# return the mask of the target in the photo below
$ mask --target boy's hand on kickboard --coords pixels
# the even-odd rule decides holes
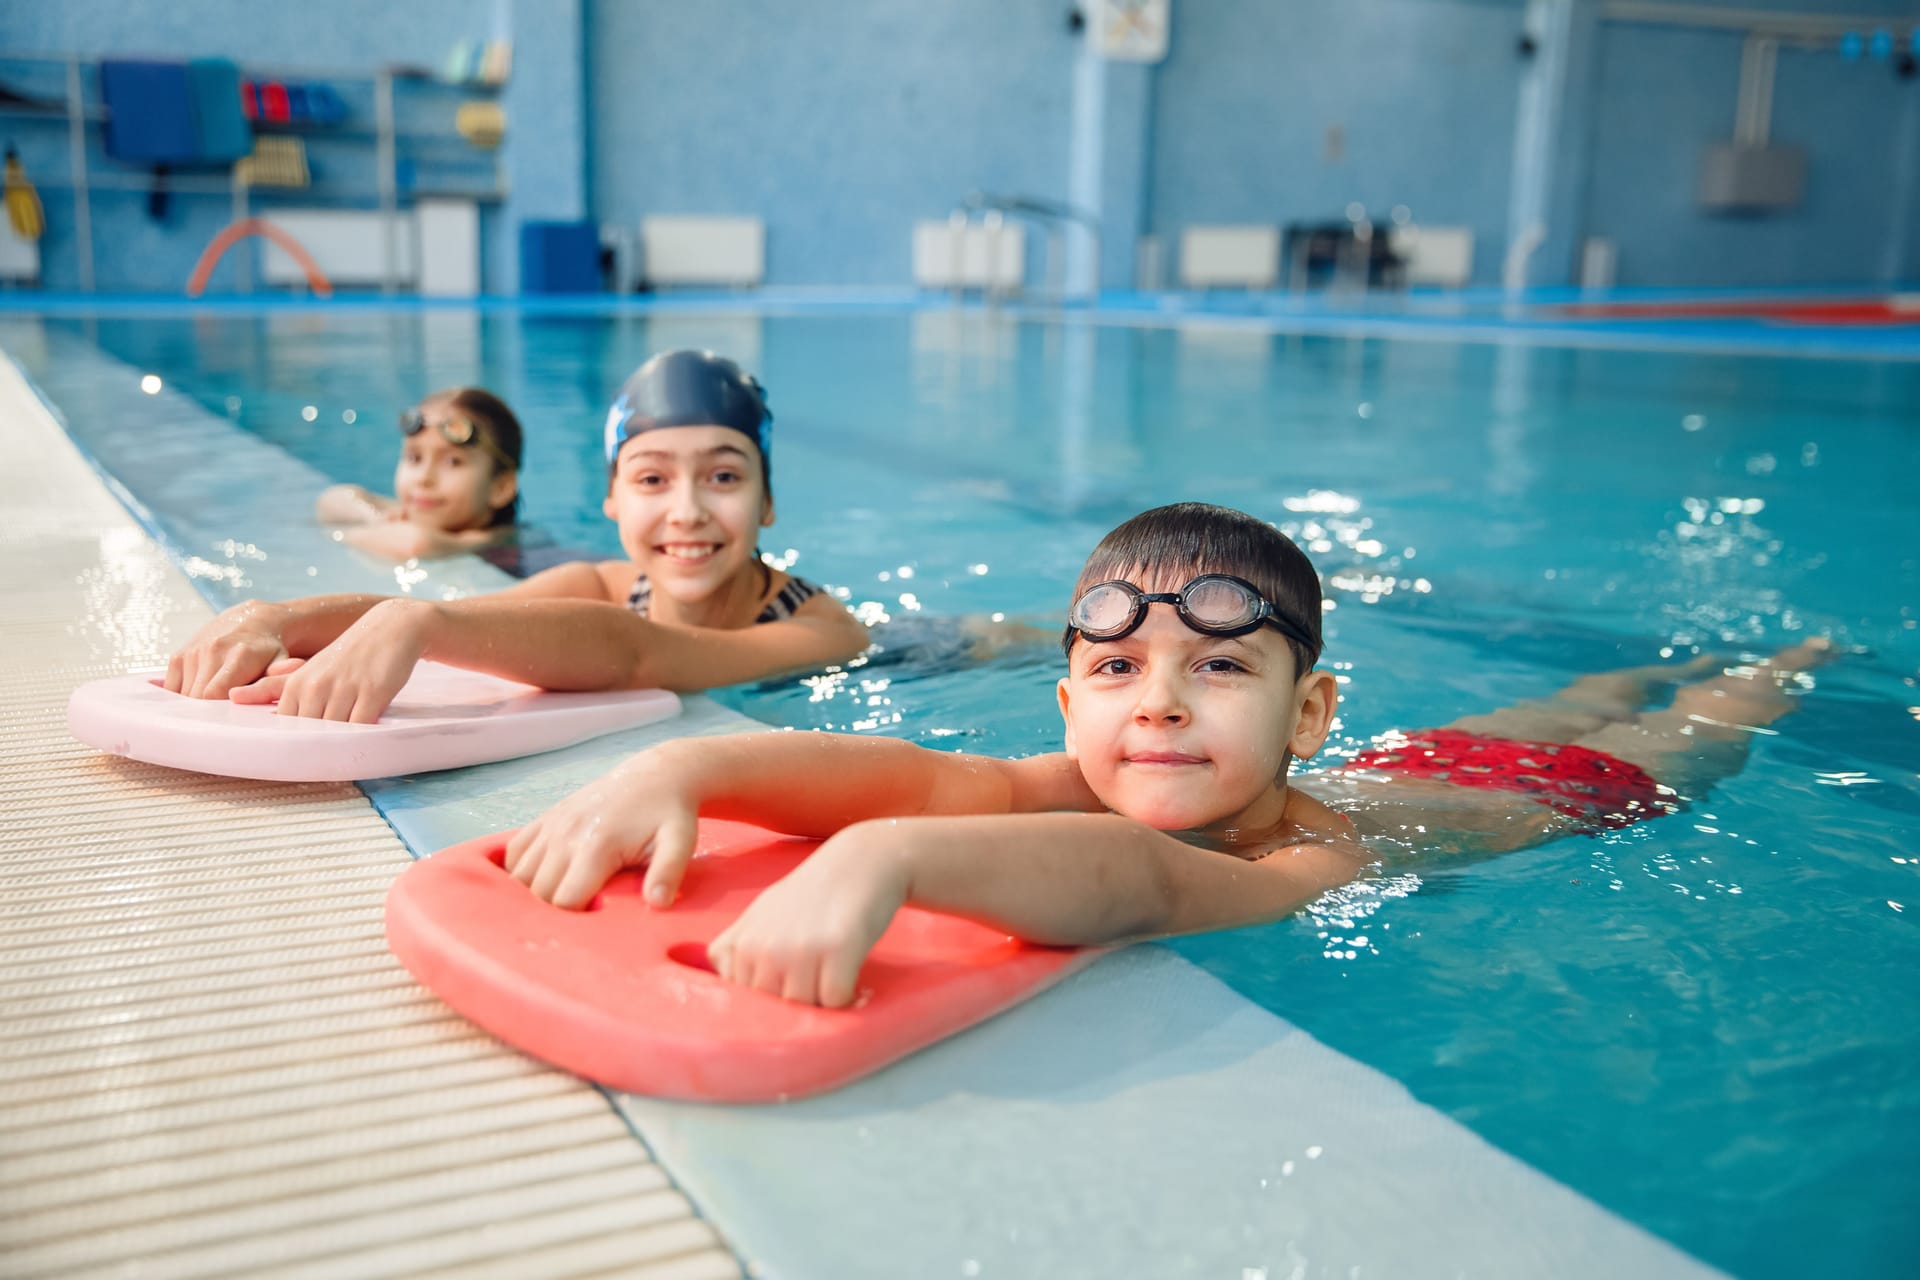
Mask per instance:
[[[851,828],[832,838],[790,873],[764,891],[707,948],[716,972],[727,980],[800,1003],[843,1009],[856,1001],[859,969],[907,897],[907,877],[901,857],[872,843],[877,830],[883,840],[892,835],[891,825]]]
[[[628,867],[647,866],[643,887],[647,904],[658,909],[671,906],[692,856],[698,835],[696,806],[643,754],[573,794],[515,834],[506,851],[505,869],[540,898],[566,909],[583,909],[616,873]]]

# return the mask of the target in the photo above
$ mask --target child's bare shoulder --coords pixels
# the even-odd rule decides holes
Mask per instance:
[[[639,577],[639,570],[630,560],[609,560],[595,563],[591,566],[596,572],[606,599],[619,604],[628,600]]]
[[[1279,868],[1296,879],[1304,875],[1327,889],[1349,881],[1375,859],[1348,817],[1296,789],[1289,788],[1284,825],[1252,850],[1232,850],[1239,856],[1270,868]]]
[[[1296,787],[1289,787],[1284,817],[1291,828],[1305,840],[1330,841],[1340,840],[1357,841],[1356,827],[1349,817]]]
[[[1062,751],[1017,759],[995,761],[1011,786],[1010,811],[1016,813],[1071,812],[1105,812],[1105,807],[1089,786],[1075,761]]]

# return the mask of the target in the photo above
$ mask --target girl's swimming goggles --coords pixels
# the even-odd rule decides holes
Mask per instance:
[[[399,427],[404,436],[411,438],[431,424],[447,442],[459,446],[476,445],[489,454],[502,469],[513,470],[515,465],[469,417],[449,415],[430,422],[420,409],[412,408],[402,412],[399,417]]]

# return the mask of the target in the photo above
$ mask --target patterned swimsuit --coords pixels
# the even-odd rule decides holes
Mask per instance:
[[[822,588],[796,576],[791,578],[753,620],[755,625],[779,621],[792,617],[803,602],[821,592]],[[651,598],[651,584],[645,574],[637,575],[627,601],[628,607],[641,617],[648,616]]]

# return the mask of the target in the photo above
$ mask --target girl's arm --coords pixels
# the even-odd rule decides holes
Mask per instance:
[[[281,658],[309,659],[333,643],[376,607],[394,598],[370,594],[342,594],[302,598],[280,603],[252,600],[230,607],[204,626],[189,643],[169,660],[165,688],[199,698],[225,698],[234,690],[247,689],[240,700],[265,703],[277,697],[286,677],[260,678]],[[604,601],[609,598],[601,569],[585,561],[556,566],[494,594],[501,599],[552,599],[574,597]]]
[[[647,863],[646,892],[657,906],[671,902],[693,851],[696,816],[738,819],[797,835],[822,837],[871,819],[931,815],[1028,813],[1050,809],[1098,809],[1098,802],[1065,755],[1011,761],[930,751],[898,740],[812,733],[757,733],[671,741],[641,753],[567,799],[519,832],[507,847],[507,867],[539,896],[565,907],[582,907],[620,868]]]
[[[398,505],[393,499],[378,495],[358,485],[338,484],[325,488],[316,503],[315,516],[320,523],[352,525],[383,521],[396,511]]]
[[[399,561],[440,558],[482,550],[500,540],[499,530],[475,529],[449,533],[402,521],[361,524],[343,531],[343,540],[358,549]]]
[[[455,665],[494,672],[553,689],[661,688],[692,691],[811,669],[852,658],[868,646],[867,630],[835,601],[818,596],[786,620],[732,629],[684,627],[658,623],[638,616],[622,605],[576,600],[525,601],[500,595],[443,603],[415,602],[424,656]]]
[[[371,608],[350,630],[295,672],[271,676],[242,696],[248,702],[278,701],[280,714],[366,723],[377,721],[423,657],[564,692],[645,688],[697,690],[821,666],[853,657],[867,646],[865,629],[837,603],[826,600],[783,621],[733,630],[676,627],[654,623],[603,599],[530,598],[529,592],[508,592],[452,602],[391,598]]]
[[[860,966],[900,906],[907,903],[975,920],[1030,941],[1055,945],[1090,945],[1251,924],[1284,917],[1327,890],[1355,879],[1370,859],[1357,843],[1340,838],[1277,847],[1255,862],[1190,846],[1134,821],[1111,814],[1047,814],[994,817],[948,817],[869,822],[845,830],[758,898],[708,948],[716,970],[724,977],[789,999],[841,1008],[854,1000]]]

